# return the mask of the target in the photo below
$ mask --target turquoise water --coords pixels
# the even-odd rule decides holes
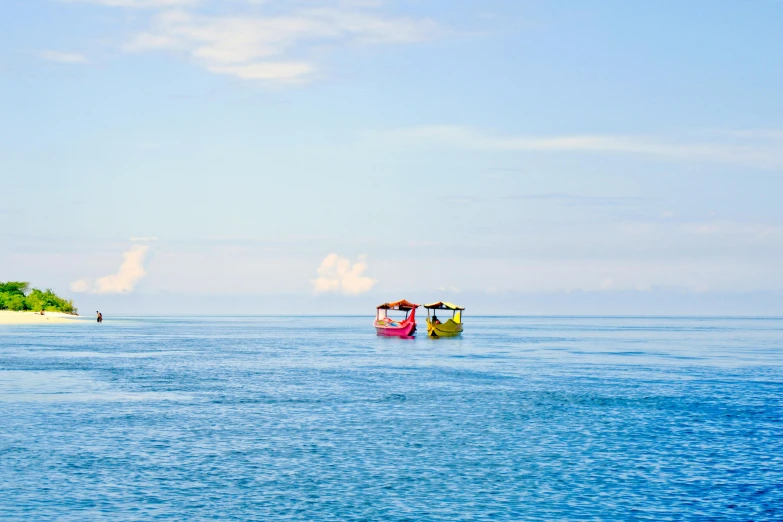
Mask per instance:
[[[267,318],[201,318],[109,319],[104,324],[0,327],[0,519],[5,520],[637,520],[783,520],[783,319],[673,318],[468,318],[463,338],[410,340],[375,337],[371,318]]]

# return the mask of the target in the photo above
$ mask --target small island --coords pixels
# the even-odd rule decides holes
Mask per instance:
[[[31,288],[29,282],[10,282],[0,282],[0,324],[21,324],[41,322],[65,322],[70,317],[77,316],[77,309],[74,305],[72,300],[68,300],[58,296],[50,289],[42,290],[35,288]]]

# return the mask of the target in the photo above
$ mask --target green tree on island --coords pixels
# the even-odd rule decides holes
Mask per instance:
[[[57,296],[50,288],[43,291],[35,288],[31,289],[28,282],[0,282],[0,310],[25,311],[44,311],[68,313],[74,314],[78,311],[74,306],[72,300],[67,300]]]

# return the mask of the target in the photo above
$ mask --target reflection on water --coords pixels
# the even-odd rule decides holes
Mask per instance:
[[[783,320],[707,318],[470,318],[462,338],[376,338],[369,318],[275,318],[131,318],[92,325],[0,327],[0,516],[1,520],[156,518],[166,519],[409,520],[633,520],[732,519],[777,520],[783,517]]]

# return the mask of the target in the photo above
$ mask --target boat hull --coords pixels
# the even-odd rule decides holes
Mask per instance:
[[[416,322],[406,323],[396,327],[390,326],[380,326],[376,324],[375,327],[377,335],[381,336],[402,337],[408,337],[414,335],[416,328]]]
[[[427,325],[428,337],[436,338],[441,337],[452,337],[462,335],[463,327],[462,323],[457,323],[451,319],[449,319],[445,322],[440,324],[434,324],[428,319],[426,319]]]

